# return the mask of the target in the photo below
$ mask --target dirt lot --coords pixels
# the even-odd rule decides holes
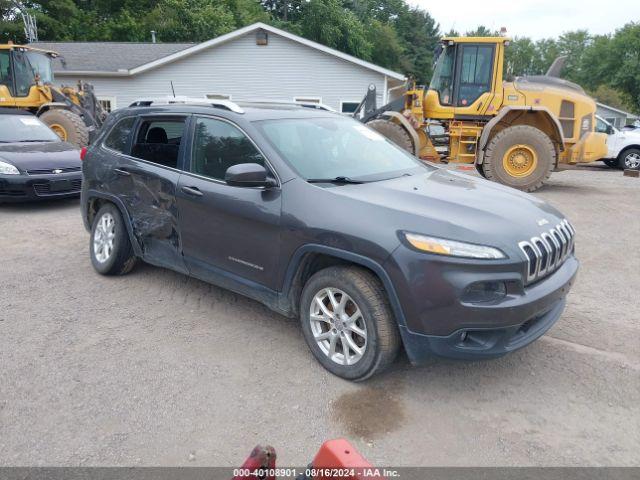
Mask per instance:
[[[578,230],[577,253],[583,265],[564,316],[548,334],[528,348],[494,362],[460,363],[435,359],[425,367],[413,368],[402,358],[390,372],[364,384],[351,384],[328,374],[311,358],[296,322],[276,315],[257,303],[173,272],[142,265],[126,277],[106,278],[95,274],[88,259],[88,235],[82,227],[77,201],[0,208],[0,465],[239,465],[254,444],[267,441],[277,448],[281,465],[306,465],[324,439],[347,436],[373,463],[389,465],[640,465],[640,310],[637,303],[640,280],[640,180],[603,167],[554,174],[549,185],[537,194],[562,209]]]

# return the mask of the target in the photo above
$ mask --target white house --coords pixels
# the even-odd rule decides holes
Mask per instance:
[[[597,102],[597,115],[606,119],[610,123],[618,128],[622,128],[624,126],[638,121],[640,117],[631,113]]]
[[[342,112],[352,111],[363,98],[370,84],[376,84],[379,106],[399,96],[406,76],[262,23],[256,23],[199,44],[82,42],[38,42],[35,47],[57,51],[64,59],[54,62],[55,83],[73,85],[80,79],[94,85],[96,94],[106,108],[111,110],[128,105],[138,98],[172,95],[231,99],[235,101],[248,100],[268,100],[318,102]]]

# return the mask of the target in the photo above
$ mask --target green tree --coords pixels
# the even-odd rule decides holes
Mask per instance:
[[[353,12],[342,7],[338,0],[311,0],[303,7],[300,28],[302,35],[307,38],[366,60],[371,60],[372,45],[367,38],[364,26]]]
[[[434,53],[440,37],[438,24],[427,12],[416,7],[410,7],[406,6],[395,20],[394,25],[402,44],[404,52],[401,61],[404,73],[412,77],[419,83],[428,84],[432,75],[434,59]]]
[[[398,70],[403,69],[402,59],[404,54],[404,50],[396,31],[391,24],[381,22],[381,20],[373,19],[366,28],[367,38],[372,47],[371,57],[378,64],[386,68]]]
[[[591,38],[586,30],[576,30],[578,31],[563,33],[558,39],[557,44],[559,52],[567,57],[563,72],[563,77],[578,83],[583,79],[582,69],[582,58],[585,52],[591,43]]]
[[[640,113],[640,23],[631,22],[615,32],[612,41],[610,57],[611,61],[617,68],[611,74],[610,85],[619,90],[627,100],[634,107],[634,111]]]

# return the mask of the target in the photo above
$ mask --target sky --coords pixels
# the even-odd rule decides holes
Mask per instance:
[[[536,40],[541,38],[556,37],[564,32],[580,29],[585,29],[594,34],[612,33],[618,28],[631,21],[640,22],[640,0],[474,0],[407,0],[410,4],[419,6],[429,12],[440,25],[441,31],[446,33],[452,28],[461,33],[474,29],[479,25],[483,25],[493,30],[498,30],[502,27],[506,27],[508,37],[526,36]]]

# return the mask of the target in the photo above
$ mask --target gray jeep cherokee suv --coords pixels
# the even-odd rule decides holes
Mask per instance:
[[[117,275],[130,271],[137,259],[187,274],[253,298],[288,317],[298,316],[310,351],[325,368],[344,379],[363,380],[389,366],[402,345],[412,363],[420,363],[430,354],[467,359],[493,358],[525,346],[544,334],[558,320],[579,265],[574,255],[574,229],[559,211],[537,198],[497,184],[423,164],[359,122],[332,113],[293,105],[237,104],[222,101],[204,105],[200,104],[142,101],[113,113],[83,161],[82,216],[90,235],[90,254],[93,265],[100,274]]]

